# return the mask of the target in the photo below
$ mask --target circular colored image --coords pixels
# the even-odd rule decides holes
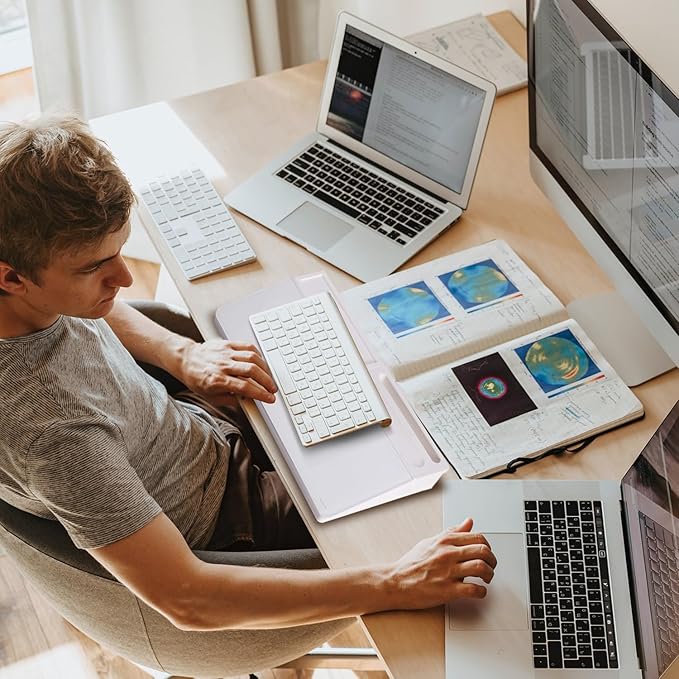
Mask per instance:
[[[481,304],[495,300],[508,293],[511,284],[501,271],[485,264],[477,264],[459,270],[452,273],[447,282],[447,286],[454,295],[462,298],[469,304]]]
[[[587,374],[590,364],[588,356],[580,346],[569,340],[561,337],[549,337],[534,343],[528,350],[525,357],[525,364],[534,376],[540,381],[557,386],[567,385],[583,377]]]
[[[503,397],[507,392],[507,384],[500,378],[491,376],[484,378],[478,383],[477,388],[478,393],[485,398],[495,400]]]
[[[391,329],[397,332],[421,326],[426,324],[440,317],[443,310],[437,298],[427,291],[417,287],[402,287],[385,294],[380,300],[376,308],[378,313]]]

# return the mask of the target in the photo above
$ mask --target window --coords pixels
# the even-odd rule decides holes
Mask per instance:
[[[32,53],[24,0],[0,0],[0,75],[30,67],[32,63]]]

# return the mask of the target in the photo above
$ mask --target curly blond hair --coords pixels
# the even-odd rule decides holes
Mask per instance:
[[[98,243],[107,235],[122,228],[128,220],[135,199],[131,186],[106,145],[95,137],[87,125],[74,114],[52,114],[19,123],[0,124],[0,260],[38,284],[40,271],[49,265],[54,255]]]

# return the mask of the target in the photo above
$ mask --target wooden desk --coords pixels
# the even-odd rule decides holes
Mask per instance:
[[[563,223],[529,177],[528,163],[527,94],[525,89],[497,99],[468,211],[451,229],[405,265],[410,266],[499,237],[505,239],[563,302],[611,289],[610,283]],[[224,175],[212,178],[218,190],[224,194],[314,128],[325,63],[315,63],[171,102],[170,107],[224,167]],[[421,538],[441,530],[441,495],[435,490],[323,525],[316,524],[277,447],[252,402],[245,408],[331,568],[395,559]],[[205,338],[218,336],[213,316],[217,307],[291,275],[323,270],[340,290],[357,283],[354,279],[243,216],[238,220],[259,258],[256,263],[192,283],[186,281],[153,228],[148,231]],[[679,396],[679,372],[675,370],[634,390],[646,408],[646,419],[601,437],[578,457],[549,459],[522,468],[517,477],[580,478],[620,478]],[[363,624],[394,677],[443,679],[443,615],[441,609],[414,613],[386,613],[364,617]],[[507,11],[492,18],[496,26],[525,57],[525,31]]]

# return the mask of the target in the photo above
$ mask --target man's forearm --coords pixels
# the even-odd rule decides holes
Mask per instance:
[[[421,541],[395,562],[378,566],[308,571],[208,564],[201,561],[191,551],[176,527],[164,514],[160,514],[143,528],[124,539],[89,551],[104,567],[138,596],[178,627],[189,630],[262,629],[300,625],[392,609],[428,608],[461,597],[483,598],[486,590],[478,584],[464,581],[466,577],[482,578],[487,584],[491,581],[496,560],[485,538],[469,532],[473,523],[468,519],[458,526]]]
[[[393,604],[390,600],[390,580],[387,567],[311,571],[229,566],[201,563],[198,567],[197,577],[190,579],[177,595],[180,608],[177,615],[180,628],[193,630],[248,629],[271,629],[355,616],[391,608]]]
[[[388,567],[354,568],[335,570],[300,570],[238,566],[204,563],[193,554],[174,524],[161,513],[146,526],[128,537],[90,552],[104,567],[138,596],[180,628],[198,630],[278,628],[354,616],[391,607],[395,602],[387,601],[392,583]]]
[[[193,344],[193,340],[171,332],[153,321],[126,303],[117,300],[105,319],[120,341],[135,359],[161,368],[178,378],[183,354],[188,346]]]

